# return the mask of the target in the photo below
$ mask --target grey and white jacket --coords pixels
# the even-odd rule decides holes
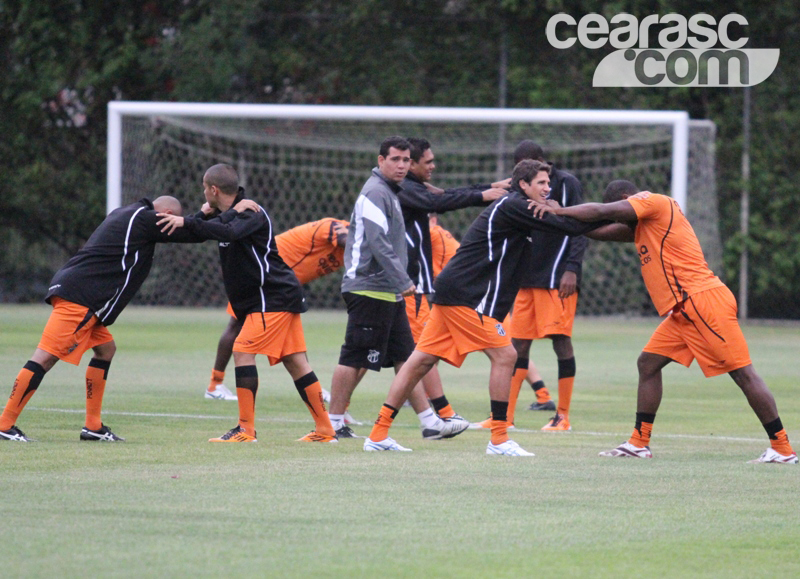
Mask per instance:
[[[376,166],[360,192],[351,216],[345,251],[345,271],[342,283],[342,292],[364,291],[394,292],[400,300],[400,294],[413,284],[407,273],[407,254],[404,219],[397,195],[399,185],[385,178]]]

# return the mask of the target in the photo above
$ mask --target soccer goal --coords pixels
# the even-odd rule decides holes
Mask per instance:
[[[690,121],[684,111],[657,111],[504,109],[122,102],[109,103],[108,158],[108,210],[146,196],[174,195],[193,211],[203,202],[201,180],[206,168],[221,161],[235,166],[249,195],[267,208],[279,231],[326,216],[348,219],[355,199],[376,161],[378,145],[388,135],[427,137],[438,159],[433,184],[444,187],[491,182],[511,175],[513,150],[521,139],[533,139],[542,145],[550,161],[581,179],[587,200],[598,200],[608,181],[626,177],[644,189],[671,194],[687,212],[704,246],[710,265],[718,271],[721,260],[714,174],[714,125],[707,121]],[[189,246],[161,246],[152,274],[138,296],[138,304],[223,306],[225,300],[214,243]],[[638,271],[635,250],[624,244],[591,243],[585,258],[579,313],[599,315],[653,313]],[[333,274],[308,286],[309,303],[315,307],[343,307],[339,291],[340,276]],[[440,221],[459,238],[480,211],[480,207],[442,215]]]

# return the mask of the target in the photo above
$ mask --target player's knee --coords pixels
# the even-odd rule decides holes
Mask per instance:
[[[112,341],[97,346],[92,349],[96,358],[107,361],[111,361],[114,356],[116,352],[116,345],[114,341]]]
[[[642,352],[637,361],[637,367],[640,377],[648,377],[659,372],[665,364],[661,363],[661,356],[657,356],[646,352]]]

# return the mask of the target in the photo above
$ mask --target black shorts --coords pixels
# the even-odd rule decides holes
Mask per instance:
[[[407,360],[415,346],[407,316],[404,301],[391,302],[346,292],[342,295],[347,305],[348,319],[344,344],[341,349],[339,361],[340,365],[356,368],[364,368],[377,371],[384,367],[391,367],[395,364]]]

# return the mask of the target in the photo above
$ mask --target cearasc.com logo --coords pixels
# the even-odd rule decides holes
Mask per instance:
[[[578,21],[570,14],[560,13],[550,18],[546,28],[547,41],[557,49],[570,49],[577,42],[588,49],[598,49],[608,45],[616,49],[598,64],[593,77],[593,87],[740,87],[757,85],[767,79],[777,67],[780,49],[745,49],[749,38],[744,36],[731,37],[732,24],[738,29],[749,24],[741,14],[731,13],[718,20],[707,14],[697,14],[689,18],[679,14],[649,15],[639,20],[631,14],[619,14],[608,20],[600,14],[587,14]],[[659,26],[658,46],[650,47],[650,26]]]

